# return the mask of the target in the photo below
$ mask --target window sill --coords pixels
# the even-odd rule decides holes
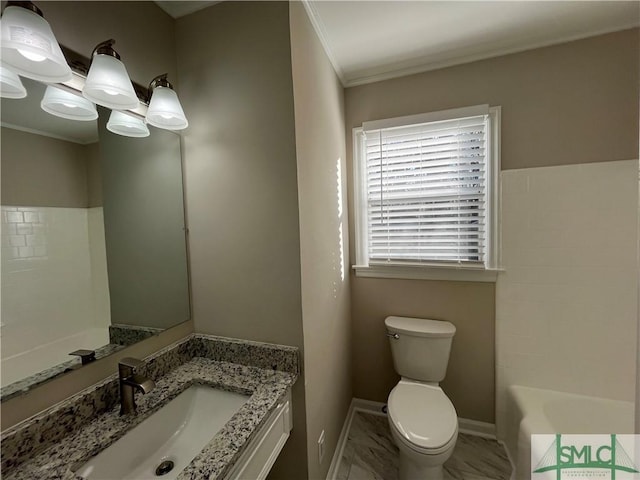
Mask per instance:
[[[440,266],[404,265],[385,265],[363,266],[354,265],[353,268],[357,277],[384,278],[407,279],[436,280],[445,281],[459,281],[495,283],[500,269],[461,268]]]

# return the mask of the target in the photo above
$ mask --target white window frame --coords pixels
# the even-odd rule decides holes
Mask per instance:
[[[441,111],[369,122],[365,122],[362,127],[357,127],[352,130],[353,148],[354,203],[356,263],[353,267],[357,276],[383,278],[418,279],[487,282],[495,282],[499,271],[500,259],[500,146],[501,106],[480,105],[476,106]],[[487,207],[487,249],[484,267],[455,264],[400,264],[368,265],[368,226],[366,188],[366,163],[364,159],[364,130],[416,124],[473,116],[481,112],[489,115],[489,131],[487,137],[487,173],[486,177]]]

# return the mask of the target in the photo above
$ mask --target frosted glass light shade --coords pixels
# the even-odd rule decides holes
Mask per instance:
[[[180,130],[184,129],[188,126],[188,122],[182,108],[177,95],[175,91],[169,87],[157,86],[153,91],[146,117],[147,122],[152,125],[159,128],[171,130]]]
[[[106,128],[113,133],[120,135],[132,137],[146,137],[150,135],[149,129],[141,119],[132,116],[118,111],[112,111]]]
[[[14,70],[14,72],[25,77],[48,83],[59,83],[69,81],[72,77],[72,72],[48,23],[45,19],[34,12],[18,6],[7,6],[4,11],[0,23],[0,53],[3,62]]]
[[[127,110],[136,108],[139,104],[139,102],[126,69],[123,63],[115,57],[108,55],[98,54],[93,57],[83,90],[83,96],[94,103],[116,110]]]
[[[0,66],[0,96],[3,98],[9,98],[16,99],[25,98],[27,94],[26,90],[21,81],[18,75],[9,69],[1,65]]]
[[[52,86],[47,86],[45,93],[41,102],[41,108],[46,112],[56,116],[71,120],[86,121],[97,120],[98,114],[95,105],[85,98]]]

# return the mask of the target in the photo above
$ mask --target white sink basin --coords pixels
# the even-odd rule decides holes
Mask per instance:
[[[215,435],[250,397],[204,386],[192,386],[130,431],[124,436],[81,467],[76,473],[86,479],[132,479],[141,480],[148,479],[161,480],[175,479],[179,474],[211,440]],[[156,474],[156,469],[164,462],[173,462],[173,468],[167,473],[160,476]]]

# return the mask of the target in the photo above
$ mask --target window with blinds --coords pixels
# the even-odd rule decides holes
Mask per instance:
[[[360,244],[366,255],[359,254],[360,261],[370,265],[425,265],[488,268],[491,255],[494,196],[492,191],[494,167],[492,163],[492,131],[495,127],[488,105],[421,116],[405,117],[404,121],[424,120],[414,123],[402,124],[403,119],[372,122],[363,126],[356,151],[360,179],[361,225],[366,232],[360,232]]]

